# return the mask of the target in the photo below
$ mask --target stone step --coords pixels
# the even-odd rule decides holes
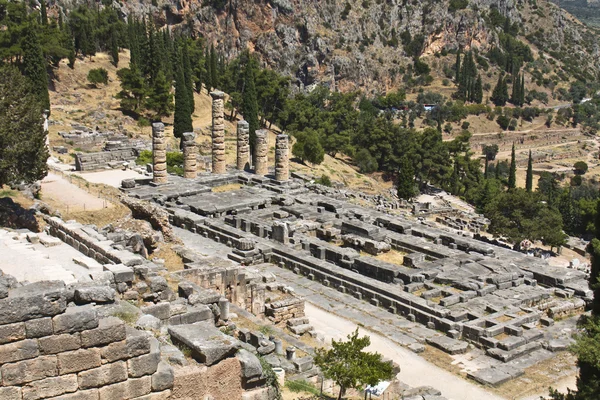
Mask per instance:
[[[535,341],[537,342],[532,342],[508,351],[497,348],[494,348],[486,350],[486,354],[501,361],[506,362],[510,361],[528,354],[542,347],[542,343]]]

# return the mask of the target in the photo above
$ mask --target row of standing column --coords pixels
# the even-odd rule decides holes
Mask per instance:
[[[223,92],[217,91],[210,93],[212,101],[212,174],[226,174],[224,111]],[[167,182],[166,147],[166,141],[163,123],[153,123],[152,128],[153,158],[153,183],[162,184]],[[275,150],[275,179],[279,181],[289,180],[289,139],[287,135],[280,134],[276,137]],[[248,170],[251,164],[250,155],[249,123],[245,121],[239,121],[237,125],[237,161],[236,166],[238,170]],[[195,141],[195,134],[191,132],[183,133],[184,177],[192,179],[197,177],[197,147]],[[266,175],[268,171],[268,131],[259,129],[256,133],[256,139],[254,151],[254,172],[258,175]]]

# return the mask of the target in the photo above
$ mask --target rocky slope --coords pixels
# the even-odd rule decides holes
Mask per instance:
[[[264,64],[295,77],[300,87],[319,82],[328,82],[343,90],[360,89],[369,92],[381,91],[401,85],[407,67],[413,64],[411,52],[419,53],[438,73],[444,63],[434,60],[450,50],[476,48],[483,54],[499,43],[499,33],[503,29],[490,21],[491,9],[495,8],[519,27],[519,39],[532,45],[533,52],[542,54],[556,66],[566,65],[566,76],[588,73],[590,78],[598,76],[600,53],[596,34],[568,13],[546,0],[276,0],[151,0],[130,0],[118,5],[124,14],[152,14],[159,25],[175,25],[180,29],[191,30],[204,36],[228,57],[233,57],[245,48],[249,48],[259,54]],[[442,59],[451,65],[452,55]],[[67,4],[78,0],[62,0]]]

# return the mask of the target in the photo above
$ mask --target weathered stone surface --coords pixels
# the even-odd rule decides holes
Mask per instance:
[[[17,385],[58,375],[57,360],[57,356],[42,356],[34,359],[22,361],[15,363],[3,365],[0,369],[0,374],[2,377],[3,386],[10,386]]]
[[[52,281],[45,281],[28,285],[11,290],[9,296],[0,300],[0,325],[15,323],[43,317],[53,316],[61,313],[65,310],[68,299],[68,292],[65,288],[64,282]]]
[[[215,91],[210,93],[212,100],[212,174],[224,174],[226,171],[226,166],[224,133],[224,104],[223,99],[224,95],[223,92]]]
[[[426,339],[427,343],[442,350],[451,355],[465,353],[468,347],[468,343],[458,340],[454,339],[444,336],[436,336]]]
[[[152,124],[152,133],[153,155],[153,183],[162,184],[167,182],[166,150],[166,139],[164,133],[164,124],[158,122]]]
[[[27,338],[37,338],[45,336],[53,335],[53,326],[51,318],[47,317],[48,318],[42,318],[26,321],[24,323],[26,331]]]
[[[109,303],[114,302],[115,295],[115,291],[111,288],[106,286],[98,286],[94,287],[84,287],[76,289],[74,293],[75,297],[75,302],[79,304],[92,303]]]
[[[37,340],[28,339],[20,341],[2,345],[0,345],[0,365],[2,364],[14,362],[32,358],[37,357],[39,354],[38,344],[37,346]]]
[[[169,327],[169,332],[173,340],[186,346],[192,350],[192,356],[200,362],[208,365],[212,365],[227,357],[234,355],[241,344],[238,340],[224,334],[213,326],[213,322],[203,322],[191,325],[184,325]]]
[[[158,365],[156,372],[152,376],[152,391],[161,391],[169,389],[173,387],[174,377],[174,372],[173,367],[166,363],[161,361]]]
[[[159,330],[161,326],[161,320],[152,315],[147,314],[140,316],[140,317],[136,322],[135,326],[139,329],[148,330]]]
[[[87,370],[78,374],[78,381],[80,389],[86,389],[99,387],[127,380],[127,369],[126,362],[122,361],[119,361],[114,363],[106,364],[98,368]]]
[[[150,339],[151,348],[150,353],[130,359],[127,362],[129,376],[135,378],[146,375],[150,375],[155,373],[160,362],[161,361],[158,341],[154,338]]]
[[[21,387],[0,387],[0,399],[21,399],[21,391]]]
[[[151,393],[147,395],[134,398],[136,399],[134,400],[166,400],[171,399],[172,394],[172,390],[166,390],[164,391]]]
[[[84,330],[96,328],[98,325],[97,311],[90,306],[85,306],[83,307],[70,307],[66,309],[65,313],[56,316],[52,318],[53,328],[55,334],[79,332]]]
[[[468,373],[466,376],[484,385],[497,386],[511,379],[517,378],[525,373],[522,369],[512,365],[499,365],[481,369]]]
[[[101,357],[99,349],[81,349],[79,350],[58,354],[58,366],[60,375],[87,370],[93,368],[101,366]]]
[[[101,346],[126,339],[126,326],[123,321],[115,317],[100,318],[97,328],[85,331],[81,333],[81,342],[83,347],[90,347]]]
[[[113,343],[101,349],[102,353],[102,358],[106,359],[109,362],[113,362],[119,360],[126,359],[146,354],[150,352],[150,336],[146,333],[135,329],[129,328],[127,330],[127,339],[122,341]]]
[[[237,169],[241,171],[248,169],[250,160],[249,159],[250,155],[249,136],[249,125],[247,121],[238,121],[237,126]]]
[[[75,392],[78,388],[77,377],[78,376],[75,374],[56,377],[52,377],[30,383],[23,387],[23,400],[35,400],[57,396],[67,393]]]
[[[167,361],[170,365],[184,366],[188,364],[188,363],[183,353],[176,347],[172,345],[162,345],[161,348],[161,357]]]
[[[49,336],[40,338],[38,342],[40,353],[44,355],[51,354],[55,354],[79,349],[81,346],[81,340],[80,333],[75,333],[73,334],[65,334]]]
[[[255,355],[248,351],[244,349],[240,349],[236,354],[236,356],[240,362],[241,365],[242,377],[246,379],[257,377],[261,376],[263,371],[261,364],[259,360]]]
[[[11,324],[0,326],[0,344],[3,344],[25,339],[26,337],[26,331],[24,323],[14,323],[16,324]]]
[[[170,304],[167,302],[161,302],[163,303],[154,304],[149,306],[141,307],[141,311],[145,314],[151,315],[161,320],[167,320],[171,315],[170,308]]]
[[[149,394],[151,391],[151,376],[146,376],[138,379],[130,379],[124,382],[119,383],[103,387],[99,390],[99,400],[129,399],[132,399]]]
[[[115,283],[127,283],[133,281],[134,277],[134,273],[133,269],[122,264],[108,264],[104,266],[104,270],[113,273],[114,277]]]
[[[184,132],[183,135],[183,145],[184,167],[184,178],[191,179],[196,178],[197,174],[197,147],[195,141],[195,134],[192,132]]]
[[[99,392],[98,389],[92,389],[90,390],[80,390],[74,393],[62,395],[57,397],[52,398],[51,400],[98,400],[99,396]]]
[[[281,134],[276,137],[275,156],[275,179],[279,181],[285,181],[289,179],[289,139],[288,135]]]
[[[268,172],[268,132],[265,130],[259,130],[255,132],[256,136],[255,150],[254,163],[255,174],[260,175],[266,175]]]
[[[168,289],[168,284],[165,278],[161,276],[152,276],[147,279],[147,282],[152,292],[160,292],[164,291]]]

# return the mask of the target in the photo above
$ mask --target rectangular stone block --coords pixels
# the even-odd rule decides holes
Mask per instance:
[[[0,387],[0,399],[21,399],[21,388],[19,387]]]
[[[96,311],[93,307],[85,306],[83,307],[69,307],[64,314],[58,315],[52,318],[54,333],[56,334],[77,332],[96,328],[98,325],[98,320]]]
[[[81,346],[81,340],[79,332],[74,334],[64,334],[52,336],[43,337],[38,340],[39,347],[40,353],[45,355],[50,354],[55,354],[79,349]]]
[[[0,325],[4,325],[39,318],[56,315],[61,313],[66,309],[67,299],[67,293],[63,282],[51,281],[44,281],[20,287],[12,290],[9,297],[4,298],[0,300]]]
[[[160,353],[157,351],[148,354],[133,358],[129,359],[127,362],[128,366],[129,376],[135,378],[140,377],[146,375],[150,375],[156,372],[159,363],[161,359],[160,357]]]
[[[57,356],[42,356],[34,359],[22,361],[15,363],[3,365],[0,369],[2,380],[4,386],[21,385],[21,384],[58,375],[57,360]]]
[[[3,364],[19,361],[36,357],[39,355],[39,351],[37,341],[32,339],[23,340],[3,345],[0,345],[0,365]]]
[[[135,357],[146,354],[150,352],[150,337],[144,332],[133,330],[133,333],[128,332],[127,339],[123,341],[113,343],[101,349],[103,358],[110,362]]]
[[[26,321],[24,323],[26,331],[27,338],[37,338],[45,336],[53,335],[53,328],[52,319],[48,317]]]
[[[32,382],[23,387],[22,393],[23,397],[23,400],[37,400],[61,395],[67,393],[71,393],[77,391],[78,387],[77,378],[76,374],[56,377],[52,377],[37,381]]]
[[[132,282],[134,278],[134,270],[122,264],[108,264],[104,266],[104,270],[113,273],[114,277],[115,283],[128,282]]]
[[[135,400],[167,400],[171,398],[172,391],[170,390],[166,390],[164,391],[151,393],[147,395],[135,398]]]
[[[60,375],[92,369],[101,365],[101,361],[100,350],[96,349],[80,349],[80,350],[62,353],[58,355],[58,366]]]
[[[62,395],[57,397],[52,398],[52,400],[98,400],[99,396],[99,392],[98,389],[92,389],[90,390],[80,390],[74,393]]]
[[[146,376],[138,379],[129,379],[127,381],[104,387],[99,390],[99,400],[129,399],[131,399],[149,394],[151,391],[151,376]]]
[[[127,366],[125,361],[119,361],[114,363],[102,365],[101,367],[81,372],[78,375],[79,388],[84,389],[94,388],[121,382],[127,380]],[[122,397],[114,397],[118,399]]]
[[[97,328],[91,330],[83,331],[81,334],[82,347],[91,347],[107,345],[107,344],[120,341],[126,339],[126,327],[123,321],[115,317],[108,317],[100,320]]]
[[[11,324],[0,326],[0,344],[4,344],[16,341],[25,339],[26,335],[25,324],[23,323],[14,323],[16,324]]]

